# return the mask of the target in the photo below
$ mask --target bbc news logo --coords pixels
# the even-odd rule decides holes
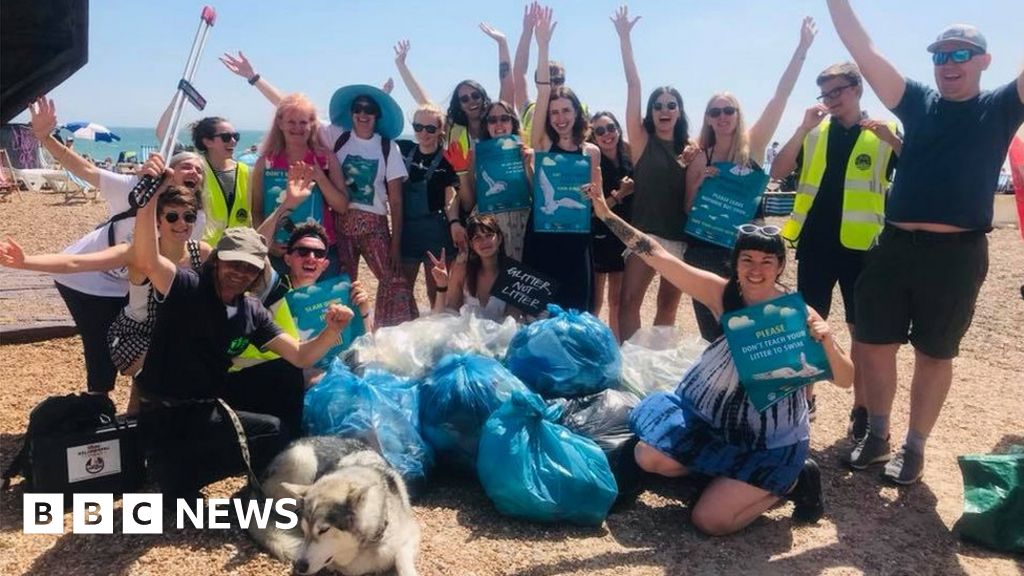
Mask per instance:
[[[175,503],[175,526],[179,531],[189,525],[197,529],[229,529],[236,525],[246,530],[252,525],[262,530],[272,523],[277,529],[286,530],[297,527],[296,500],[291,498],[253,500],[234,498],[212,498],[207,500],[197,499],[191,500],[177,499]],[[122,534],[163,534],[164,502],[161,494],[123,494],[121,514],[122,518],[121,530]],[[113,534],[115,511],[113,494],[77,494],[73,495],[72,516],[72,532],[82,534]],[[27,534],[64,534],[64,494],[26,493],[23,498],[23,531]]]

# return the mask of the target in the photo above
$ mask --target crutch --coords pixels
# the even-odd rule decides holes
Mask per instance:
[[[183,108],[186,98],[190,101],[201,111],[205,106],[205,100],[200,96],[191,83],[194,76],[211,27],[215,24],[216,12],[211,6],[204,6],[201,13],[201,21],[194,40],[185,69],[172,103],[172,114],[168,127],[161,144],[159,152],[166,161],[170,157],[179,128]],[[158,189],[163,177],[154,178],[145,174],[131,191],[129,197],[130,204],[136,208],[145,206]]]

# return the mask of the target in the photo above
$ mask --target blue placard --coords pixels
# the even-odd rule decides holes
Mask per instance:
[[[378,171],[379,159],[367,159],[357,155],[349,154],[342,163],[342,171],[344,175],[350,202],[367,206],[373,206],[375,198],[375,183]]]
[[[718,162],[713,164],[719,171],[718,176],[706,178],[699,189],[685,227],[685,232],[693,236],[723,247],[732,248],[735,244],[738,226],[749,223],[755,216],[769,178],[763,170],[744,167],[728,162]]]
[[[535,232],[552,232],[589,234],[591,221],[591,201],[580,187],[591,182],[591,160],[589,156],[574,154],[536,152],[533,200],[533,223]]]
[[[299,331],[300,341],[315,337],[323,330],[326,325],[324,318],[325,311],[331,303],[338,303],[352,308],[354,317],[342,333],[341,343],[331,348],[318,363],[317,367],[326,367],[334,357],[347,348],[357,338],[365,333],[365,326],[357,307],[351,304],[351,283],[347,275],[343,274],[305,287],[291,290],[285,296],[292,316]]]
[[[482,213],[497,213],[529,208],[530,202],[529,187],[522,155],[522,144],[517,136],[502,136],[493,139],[479,141],[475,146],[476,182],[476,196],[478,211]]]
[[[311,195],[294,209],[291,213],[280,220],[274,235],[274,243],[286,244],[295,225],[308,221],[313,221],[324,224],[324,201],[323,196],[318,186],[314,185]],[[263,214],[265,219],[284,201],[287,188],[287,170],[275,169],[268,169],[264,170],[263,187]]]
[[[807,326],[807,307],[802,297],[795,293],[722,315],[721,323],[743,387],[755,408],[762,411],[805,385],[832,378],[832,372],[822,345],[810,336]]]

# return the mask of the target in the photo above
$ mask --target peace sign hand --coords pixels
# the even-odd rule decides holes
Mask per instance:
[[[447,268],[446,251],[443,247],[439,258],[434,256],[431,251],[427,251],[427,255],[432,265],[431,273],[437,288],[447,288],[449,280],[449,273]]]

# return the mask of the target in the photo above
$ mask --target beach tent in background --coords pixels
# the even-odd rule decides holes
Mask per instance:
[[[87,122],[72,122],[63,126],[62,128],[72,133],[72,136],[77,139],[92,140],[100,142],[108,142],[119,141],[122,139],[103,125]]]

